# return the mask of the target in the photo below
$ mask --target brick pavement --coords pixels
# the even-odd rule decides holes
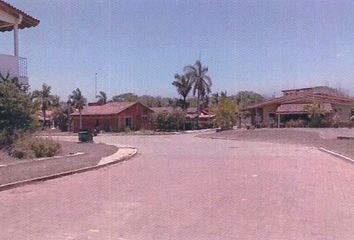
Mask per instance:
[[[255,143],[194,138],[191,134],[178,136],[112,137],[99,137],[102,142],[126,144],[137,146],[139,150],[138,156],[127,162],[102,169],[26,186],[0,193],[0,239],[136,239],[293,239],[326,240],[333,239],[348,240],[354,238],[354,166],[310,147],[269,143]]]

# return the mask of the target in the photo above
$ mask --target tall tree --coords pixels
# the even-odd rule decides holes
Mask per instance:
[[[253,104],[264,101],[265,99],[265,97],[255,92],[249,91],[241,91],[236,94],[237,95],[232,96],[233,100],[234,98],[238,104],[242,107],[247,106],[245,105]]]
[[[122,93],[124,94],[117,95],[112,97],[112,101],[117,102],[134,102],[138,100],[138,96],[136,94],[132,93]]]
[[[107,95],[104,91],[100,91],[99,93],[100,94],[95,97],[98,99],[98,103],[102,104],[106,104],[107,102]]]
[[[42,89],[40,90],[36,90],[32,93],[32,97],[40,106],[40,108],[42,112],[43,119],[42,128],[46,127],[45,126],[46,120],[46,112],[50,107],[51,106],[53,101],[53,97],[51,94],[51,87],[43,83],[42,85]]]
[[[86,104],[87,100],[86,99],[82,94],[80,89],[78,87],[77,89],[73,91],[71,95],[69,95],[69,101],[73,107],[79,111],[79,119],[80,123],[79,124],[81,130],[82,128],[82,110]]]
[[[219,101],[219,104],[216,111],[216,122],[217,126],[224,130],[228,129],[232,129],[236,121],[237,112],[237,107],[234,102],[225,98],[224,98]]]
[[[190,81],[192,82],[193,88],[193,95],[198,97],[197,98],[197,106],[198,116],[201,111],[201,103],[205,97],[205,96],[211,92],[212,81],[210,77],[207,75],[208,69],[208,67],[203,67],[201,62],[199,60],[193,65],[189,65],[184,67],[185,74]]]
[[[30,98],[18,85],[11,81],[6,81],[0,80],[0,143],[0,147],[3,145],[11,144],[13,140],[13,136],[15,135],[17,130],[27,130],[32,128],[34,123],[33,114],[33,107],[32,102]]]
[[[70,113],[71,115],[74,111],[73,107],[69,104],[65,102],[60,102],[58,107],[54,109],[53,115],[53,119],[56,126],[62,131],[69,131],[70,129]]]
[[[176,74],[175,77],[176,80],[172,82],[172,85],[176,87],[177,91],[182,98],[181,104],[182,109],[184,110],[188,108],[188,104],[186,100],[186,99],[190,92],[192,88],[192,82],[186,75],[182,75]]]

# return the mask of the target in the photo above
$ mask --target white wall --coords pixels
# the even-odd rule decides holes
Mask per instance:
[[[0,70],[1,74],[5,76],[8,72],[9,73],[11,77],[19,77],[19,62],[17,57],[9,55],[1,54],[0,55]]]

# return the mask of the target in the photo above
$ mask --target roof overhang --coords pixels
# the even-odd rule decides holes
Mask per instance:
[[[22,19],[19,24],[18,27],[20,29],[28,28],[30,27],[34,27],[38,25],[40,21],[37,19],[20,10],[6,2],[2,0],[0,0],[0,10],[17,19]],[[14,24],[12,23],[8,23],[10,24],[1,24],[0,27],[0,32],[10,31],[14,29]]]
[[[307,106],[309,106],[309,104],[296,104],[292,103],[294,104],[281,104],[278,108],[277,106],[276,114],[285,115],[289,115],[293,114],[294,115],[305,114],[309,114],[309,111],[307,110]],[[325,103],[321,104],[321,113],[325,114],[330,113],[334,111],[331,104],[329,103]]]
[[[298,94],[300,95],[290,96],[284,96],[276,98],[243,107],[242,110],[250,110],[260,108],[262,108],[266,106],[273,105],[289,104],[294,103],[306,103],[308,104],[314,102],[323,102],[321,103],[327,102],[327,103],[344,105],[353,106],[354,108],[354,98],[349,97],[337,96],[330,95],[324,94]]]

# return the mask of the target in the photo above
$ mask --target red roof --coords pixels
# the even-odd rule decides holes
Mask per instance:
[[[20,10],[6,2],[2,0],[0,0],[0,9],[11,15],[16,18],[19,18],[21,14],[23,18],[21,23],[19,24],[19,28],[22,29],[32,27],[34,27],[38,25],[40,21],[37,19]],[[7,26],[5,27],[0,29],[1,32],[9,31],[13,30],[13,26]]]
[[[324,102],[336,104],[340,104],[354,106],[354,99],[350,97],[332,95],[320,93],[304,93],[300,94],[280,97],[271,99],[266,101],[254,104],[249,105],[243,108],[243,110],[258,108],[273,104],[280,104],[301,103],[306,103],[319,102],[324,103]]]
[[[133,102],[110,102],[106,104],[99,106],[86,106],[82,111],[82,116],[99,115],[112,115],[117,114],[123,111],[136,104],[140,104],[141,103]],[[76,113],[70,114],[74,116],[75,116],[79,115],[79,111],[74,112]],[[146,107],[147,108],[152,111],[150,108]]]

